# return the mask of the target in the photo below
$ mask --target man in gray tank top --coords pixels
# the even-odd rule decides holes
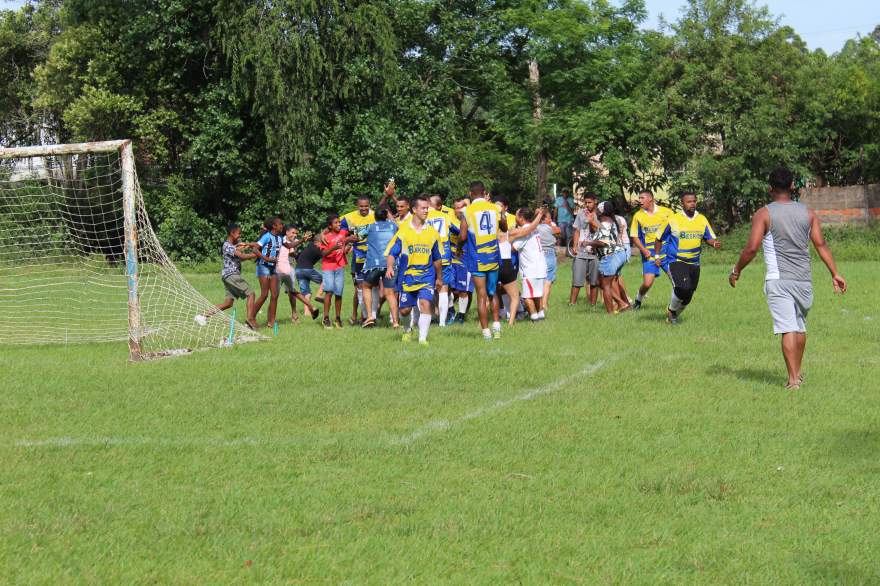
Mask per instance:
[[[839,275],[830,249],[824,239],[818,217],[804,205],[792,200],[793,175],[788,169],[780,168],[771,173],[769,179],[772,202],[759,210],[754,215],[749,239],[729,277],[730,286],[735,287],[741,272],[755,257],[759,246],[763,247],[766,266],[765,285],[764,289],[774,325],[774,334],[782,336],[782,351],[788,372],[787,389],[799,389],[803,381],[801,367],[806,341],[806,319],[813,302],[811,263],[809,244],[811,240],[821,259],[831,273],[835,293],[845,293],[847,285],[843,277]]]

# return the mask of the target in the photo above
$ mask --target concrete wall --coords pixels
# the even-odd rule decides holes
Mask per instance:
[[[823,223],[836,224],[850,223],[855,224],[864,224],[874,220],[880,220],[880,184],[872,184],[842,187],[829,187],[806,189],[801,192],[800,201],[815,211]]]

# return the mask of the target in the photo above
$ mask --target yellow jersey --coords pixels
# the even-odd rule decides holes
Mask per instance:
[[[409,292],[416,291],[425,287],[433,287],[437,277],[433,263],[441,258],[439,233],[427,222],[418,231],[413,227],[412,222],[405,222],[398,230],[386,248],[385,255],[394,257],[398,262],[398,279],[403,291]]]
[[[354,252],[353,262],[357,263],[361,263],[365,262],[367,253],[367,230],[371,224],[375,223],[375,216],[372,210],[365,216],[361,215],[357,209],[344,215],[341,219],[341,232],[348,234],[356,234],[358,238],[353,246]]]
[[[672,214],[661,228],[658,237],[663,243],[663,251],[665,258],[664,264],[669,264],[677,261],[699,266],[700,258],[703,240],[715,240],[716,236],[706,217],[696,211],[693,217],[689,217],[683,212]]]
[[[639,238],[642,244],[653,253],[654,243],[660,237],[661,229],[673,214],[671,209],[655,204],[655,208],[653,213],[649,213],[643,209],[636,212],[633,217],[630,230],[630,238]]]
[[[464,262],[469,272],[473,273],[497,270],[500,264],[500,256],[498,242],[499,223],[500,213],[496,205],[483,198],[477,198],[463,210],[469,227],[464,244]]]
[[[457,221],[454,214],[431,208],[428,213],[426,222],[434,228],[438,234],[440,239],[440,247],[442,264],[447,265],[451,263],[452,257],[450,243],[451,223]]]

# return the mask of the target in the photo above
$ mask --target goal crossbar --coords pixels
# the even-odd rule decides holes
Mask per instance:
[[[106,153],[120,150],[131,142],[128,138],[120,140],[81,143],[19,147],[10,147],[0,148],[0,159],[5,159],[21,157],[29,157],[52,156],[88,153]]]

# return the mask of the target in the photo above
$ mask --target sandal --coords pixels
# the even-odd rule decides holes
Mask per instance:
[[[368,319],[363,322],[362,327],[363,328],[370,328],[374,327],[376,323],[374,319]]]
[[[317,320],[320,315],[320,310],[316,309],[314,309],[311,315],[311,319],[313,320]]]

